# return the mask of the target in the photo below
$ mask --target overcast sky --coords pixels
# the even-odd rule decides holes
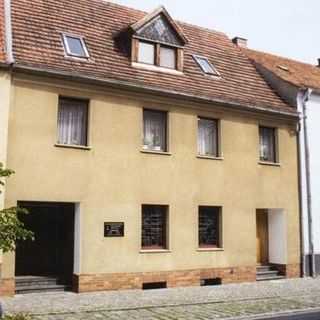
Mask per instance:
[[[160,5],[164,5],[173,17],[173,18],[226,33],[229,37],[240,36],[247,38],[249,40],[248,44],[250,48],[261,50],[289,57],[314,64],[318,63],[316,58],[320,58],[320,0],[308,0],[304,1],[298,0],[199,0],[195,1],[185,0],[113,0],[117,3],[144,10],[149,12]]]

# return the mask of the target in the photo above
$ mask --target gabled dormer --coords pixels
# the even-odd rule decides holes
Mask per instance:
[[[188,42],[181,29],[174,21],[164,7],[160,7],[131,26],[132,34],[132,45],[131,56],[133,65],[147,66],[158,69],[170,70],[183,71],[183,48]]]

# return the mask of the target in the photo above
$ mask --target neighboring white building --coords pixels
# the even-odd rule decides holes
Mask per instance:
[[[320,275],[320,142],[320,58],[318,66],[304,63],[258,51],[251,50],[246,48],[246,40],[241,38],[236,38],[232,41],[244,51],[260,73],[274,90],[293,107],[297,108],[300,113],[300,125],[297,129],[300,134],[297,142],[299,150],[300,173],[301,229],[302,238],[301,245],[303,273],[304,276],[313,276]]]

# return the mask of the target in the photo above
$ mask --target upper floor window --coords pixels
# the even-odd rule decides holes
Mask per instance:
[[[176,69],[177,61],[177,55],[176,50],[177,49],[168,47],[162,46],[160,46],[160,66],[163,67],[172,69]]]
[[[167,152],[167,112],[154,110],[144,109],[143,112],[143,149],[154,151],[158,151]]]
[[[216,69],[209,61],[206,57],[203,57],[195,55],[194,58],[195,60],[198,64],[204,73],[206,74],[220,76],[219,72]]]
[[[139,41],[138,58],[138,62],[147,64],[154,65],[170,69],[176,69],[177,63],[177,49],[173,47],[165,46],[144,41]]]
[[[277,147],[276,130],[275,128],[265,127],[260,126],[259,128],[260,150],[260,160],[263,161],[276,163],[277,161]]]
[[[199,229],[199,248],[221,247],[221,207],[201,206],[199,208],[199,223],[198,221]]]
[[[139,44],[138,58],[138,62],[154,65],[156,61],[155,58],[155,45],[151,43],[145,42],[140,41]]]
[[[83,58],[88,58],[89,54],[83,37],[79,36],[75,36],[63,34],[63,41],[65,49],[66,54],[69,56]]]
[[[204,118],[202,117],[198,117],[198,154],[204,156],[208,156],[217,157],[219,156],[218,139],[218,121],[216,120]]]
[[[58,114],[58,144],[66,145],[83,146],[87,146],[87,139],[88,117],[88,101],[79,99],[65,98],[59,97]]]

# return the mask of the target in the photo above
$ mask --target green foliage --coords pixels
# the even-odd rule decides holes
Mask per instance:
[[[4,320],[31,320],[31,317],[25,314],[17,314],[15,315],[5,315],[3,319]]]
[[[24,224],[20,221],[18,217],[19,215],[28,214],[28,210],[18,207],[11,207],[11,208],[0,210],[0,249],[4,252],[14,251],[15,247],[16,241],[21,240],[26,240],[30,239],[33,240],[33,232],[29,231],[24,228]],[[9,169],[4,169],[3,165],[4,164],[0,163],[0,187],[5,185],[3,179],[11,176],[15,172]]]

